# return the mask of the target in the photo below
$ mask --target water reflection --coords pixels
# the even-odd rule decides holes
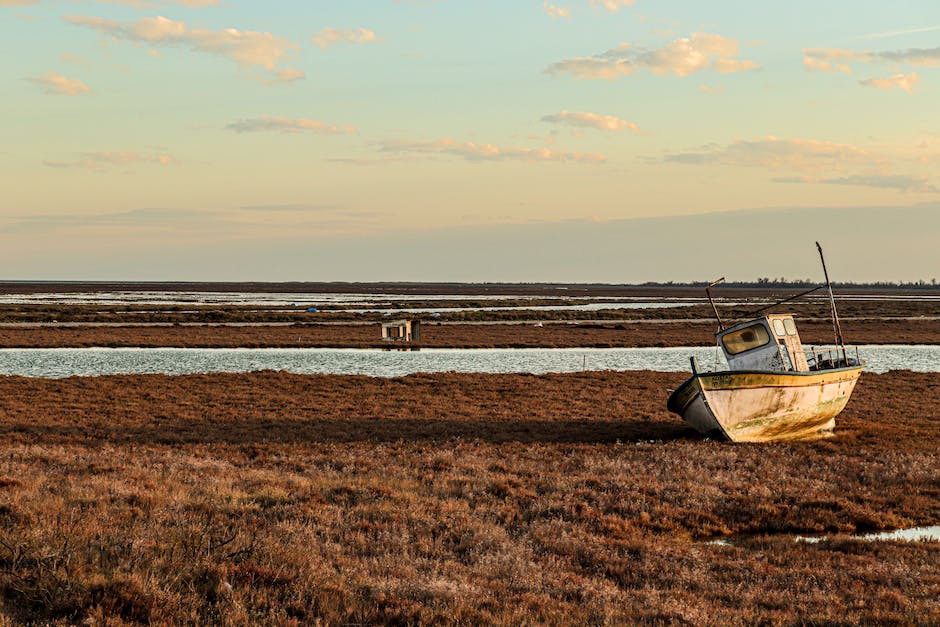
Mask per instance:
[[[450,302],[471,301],[499,304],[504,301],[538,300],[543,301],[596,301],[596,304],[613,303],[616,308],[634,308],[638,306],[653,306],[657,303],[667,303],[662,306],[688,305],[705,302],[704,298],[673,298],[588,296],[564,293],[556,295],[522,294],[410,294],[291,292],[232,292],[168,291],[127,291],[74,292],[58,292],[19,294],[0,294],[0,304],[26,304],[39,305],[62,304],[82,305],[87,304],[110,305],[221,305],[300,306],[315,305],[335,307],[377,307],[388,306],[392,303]]]
[[[849,536],[851,539],[871,542],[876,541],[940,541],[940,526],[928,526],[873,533],[860,534]],[[797,536],[793,539],[798,542],[817,543],[829,540],[830,536]]]
[[[643,370],[688,372],[690,356],[695,356],[703,369],[722,369],[724,360],[715,348],[680,347],[676,348],[552,349],[426,349],[416,352],[363,349],[194,349],[158,348],[0,349],[0,374],[58,378],[63,377],[147,373],[184,374],[214,372],[245,372],[263,370],[281,370],[304,374],[358,374],[383,377],[402,376],[416,372],[559,373],[589,370]],[[940,346],[907,346],[860,346],[860,353],[868,362],[866,371],[885,372],[891,370],[940,371]]]
[[[933,542],[940,541],[940,525],[935,525],[872,533],[856,534],[847,536],[848,539],[868,542],[889,541],[896,541],[917,542],[924,541]],[[791,538],[796,542],[815,544],[827,541],[834,538],[828,535],[808,536],[795,535]],[[718,546],[736,546],[741,539],[730,538],[724,539],[709,540],[706,544]]]

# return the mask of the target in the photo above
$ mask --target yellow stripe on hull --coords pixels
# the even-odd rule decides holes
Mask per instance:
[[[800,387],[824,385],[847,380],[857,380],[862,369],[856,368],[796,374],[785,372],[736,372],[732,371],[713,373],[706,373],[699,375],[702,386],[705,390],[733,389],[775,387]]]

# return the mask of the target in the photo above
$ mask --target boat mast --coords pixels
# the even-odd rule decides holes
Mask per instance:
[[[845,364],[848,365],[847,359],[841,327],[837,312],[831,284],[829,278],[821,246],[817,240],[816,244],[820,257],[823,268],[830,301],[836,343],[841,347]]]
[[[716,306],[713,300],[711,293],[711,288],[724,281],[726,279],[722,277],[709,284],[706,288],[706,292],[708,299],[710,303],[719,326],[719,332],[724,330],[724,326],[720,317]]]

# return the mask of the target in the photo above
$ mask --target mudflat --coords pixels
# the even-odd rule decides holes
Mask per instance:
[[[645,372],[591,372],[561,375],[424,374],[392,379],[262,372],[242,375],[126,376],[53,380],[0,377],[0,596],[3,612],[10,620],[71,623],[108,616],[130,621],[338,622],[688,622],[707,624],[777,622],[940,623],[940,542],[853,541],[846,533],[940,523],[940,466],[936,445],[940,431],[940,375],[904,372],[864,374],[832,438],[810,442],[734,445],[701,439],[664,409],[666,396],[684,377],[680,374]],[[814,544],[796,542],[792,534],[830,533],[830,539]],[[733,539],[729,547],[708,543],[712,539]]]

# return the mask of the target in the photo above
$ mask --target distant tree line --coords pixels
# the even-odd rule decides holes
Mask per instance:
[[[809,279],[789,279],[785,277],[761,277],[754,281],[727,281],[722,283],[723,286],[739,288],[809,288],[820,284],[822,282]],[[928,281],[923,279],[914,281],[900,282],[881,281],[875,282],[833,282],[834,287],[857,289],[919,289],[926,290],[940,289],[937,278],[932,278]],[[646,282],[640,285],[646,287],[704,287],[710,281],[677,282],[670,281],[668,282]]]

